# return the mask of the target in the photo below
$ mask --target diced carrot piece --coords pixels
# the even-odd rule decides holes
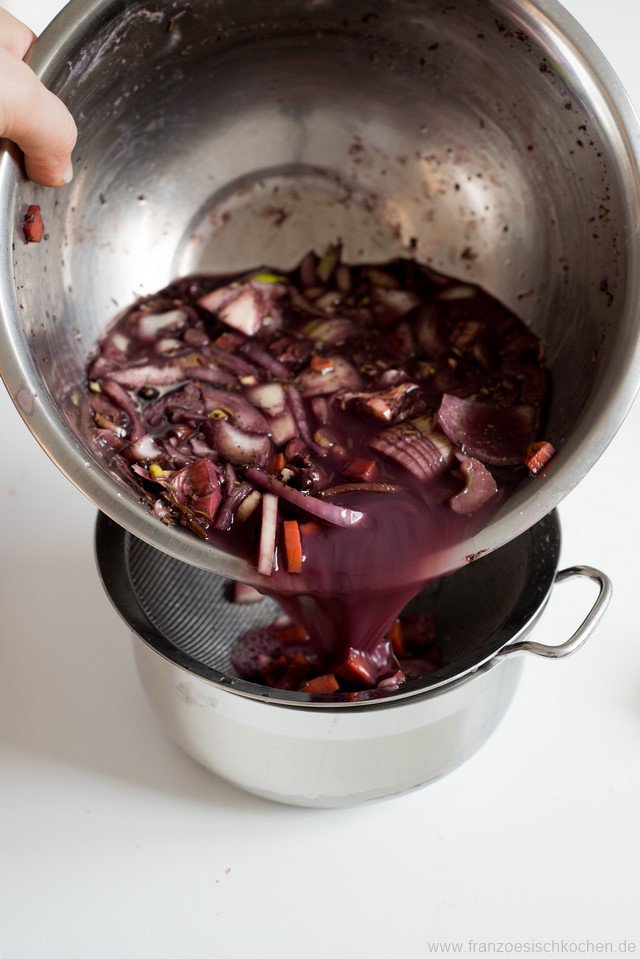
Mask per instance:
[[[358,682],[371,687],[375,683],[375,678],[365,655],[352,648],[350,648],[346,658],[336,671],[337,676],[351,682]]]
[[[333,674],[329,674],[317,677],[304,683],[300,687],[300,691],[305,692],[319,694],[326,694],[338,691],[340,687],[338,682]]]
[[[298,574],[302,572],[303,555],[299,524],[294,520],[292,521],[284,521],[283,525],[284,529],[284,542],[287,561],[287,566],[289,573],[296,573]]]
[[[391,643],[393,650],[397,657],[406,657],[406,647],[404,641],[402,625],[400,620],[396,619],[388,632],[387,637]]]
[[[310,361],[310,366],[312,370],[323,373],[333,370],[334,366],[332,361],[319,355],[313,355]]]
[[[215,340],[215,346],[228,352],[234,352],[245,341],[245,337],[235,333],[229,332],[224,332]]]
[[[26,242],[31,243],[40,243],[44,234],[44,225],[40,205],[30,205],[24,218],[23,225],[23,231]]]
[[[274,455],[271,459],[269,465],[269,473],[276,474],[282,472],[285,466],[286,462],[285,455],[281,452]]]
[[[549,443],[544,441],[531,444],[527,451],[525,459],[525,464],[533,476],[539,473],[548,462],[555,456],[556,452],[554,447]]]
[[[303,668],[309,668],[310,663],[308,657],[304,655],[303,651],[297,650],[291,659],[291,665]]]
[[[352,478],[361,480],[365,482],[372,482],[377,478],[378,472],[378,468],[375,461],[358,458],[350,462],[343,470],[344,475]]]
[[[292,626],[290,627],[286,627],[276,632],[276,637],[279,642],[286,645],[286,644],[305,641],[308,637],[306,630],[300,626]]]
[[[303,523],[299,524],[300,533],[304,536],[311,536],[317,533],[321,530],[321,525],[313,521],[308,521]]]

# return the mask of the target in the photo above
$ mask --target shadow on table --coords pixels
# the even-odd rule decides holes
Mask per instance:
[[[136,673],[128,630],[111,607],[103,591],[89,549],[85,555],[60,556],[45,563],[3,565],[0,586],[2,633],[0,637],[0,742],[23,749],[155,791],[172,794],[194,802],[291,816],[293,810],[244,793],[197,765],[163,734],[145,698]],[[310,811],[299,809],[300,816]]]

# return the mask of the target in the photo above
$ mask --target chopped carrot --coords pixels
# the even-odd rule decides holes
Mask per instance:
[[[303,523],[299,524],[300,533],[304,536],[311,536],[317,533],[321,530],[321,525],[314,521],[308,521]]]
[[[291,665],[296,666],[302,668],[309,668],[310,665],[309,660],[300,650],[297,650],[291,659]]]
[[[554,447],[549,443],[544,441],[531,444],[527,451],[525,459],[525,464],[533,476],[539,473],[548,462],[555,456],[556,452]]]
[[[30,205],[24,217],[23,224],[23,231],[24,237],[27,243],[40,243],[44,235],[44,225],[40,205]]]
[[[349,463],[343,470],[344,475],[352,478],[361,480],[365,482],[372,482],[377,478],[378,470],[375,460],[368,460],[360,458],[356,458]]]
[[[307,639],[308,635],[306,631],[302,626],[295,626],[286,627],[276,632],[276,639],[281,643],[286,644],[305,641]]]
[[[388,632],[387,637],[391,643],[394,653],[399,657],[406,657],[406,648],[403,635],[402,625],[400,620],[396,619]]]
[[[269,465],[269,473],[276,474],[282,472],[285,466],[286,462],[285,455],[281,452],[274,455],[271,459]]]
[[[224,332],[215,340],[215,346],[228,352],[235,352],[241,344],[245,341],[244,337],[232,332]]]
[[[302,569],[303,555],[299,524],[294,520],[283,522],[284,532],[284,542],[287,561],[287,568],[290,573],[301,573]]]
[[[375,677],[371,669],[371,664],[366,655],[353,648],[350,648],[346,658],[336,670],[336,674],[340,677],[350,682],[356,682],[361,683],[367,686],[373,686],[375,682]]]
[[[333,673],[316,677],[304,683],[300,687],[300,691],[304,692],[320,694],[326,694],[338,691],[340,687]]]
[[[334,366],[332,361],[319,355],[315,355],[311,357],[310,365],[311,369],[317,372],[324,373],[333,370]]]

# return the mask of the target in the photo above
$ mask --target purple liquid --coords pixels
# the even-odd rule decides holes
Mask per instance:
[[[198,535],[257,564],[266,556],[272,568],[264,587],[308,633],[309,674],[338,673],[344,688],[372,685],[396,673],[398,666],[384,638],[403,607],[438,570],[436,557],[482,527],[521,477],[526,448],[536,438],[548,384],[540,341],[511,312],[479,288],[466,286],[405,260],[373,268],[350,268],[308,256],[299,269],[286,277],[190,278],[136,304],[106,333],[88,370],[89,393],[95,417],[95,441],[106,457],[136,485],[161,521],[182,523]],[[304,494],[303,508],[279,495],[275,539],[269,540],[261,523],[263,501],[246,517],[252,486],[261,489],[254,470]],[[297,521],[302,550],[301,571],[284,543],[284,520]],[[331,524],[341,507],[364,517],[346,529]],[[353,653],[366,661],[370,678],[343,667]],[[305,505],[320,504],[321,515],[308,515]],[[276,387],[267,395],[255,390],[266,384]]]

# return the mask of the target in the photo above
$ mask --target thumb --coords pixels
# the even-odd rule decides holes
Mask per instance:
[[[77,140],[77,130],[73,118],[62,102],[43,86],[29,67],[0,49],[0,135],[14,141],[23,150],[27,175],[36,182],[48,186],[63,186],[72,179],[71,154]]]

